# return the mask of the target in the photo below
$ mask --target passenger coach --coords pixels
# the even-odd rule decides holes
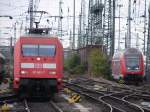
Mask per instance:
[[[123,52],[119,52],[114,54],[112,61],[112,75],[114,79],[122,79],[126,81],[143,81],[144,75],[144,61],[142,52],[135,48],[130,48],[128,49],[127,49]]]

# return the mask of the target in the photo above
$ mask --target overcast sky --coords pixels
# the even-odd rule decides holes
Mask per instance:
[[[0,18],[0,21],[1,27],[9,26],[17,21],[18,24],[22,24],[23,22],[23,26],[27,25],[26,22],[26,18],[27,12],[29,5],[29,1],[31,0],[1,0],[0,3],[0,15],[9,15],[13,17],[14,19],[10,21],[8,18]],[[37,10],[40,10],[48,12],[48,14],[44,15],[40,25],[47,25],[51,27],[53,27],[53,29],[57,29],[58,23],[58,18],[48,18],[50,20],[48,25],[46,21],[47,19],[47,16],[58,16],[59,14],[59,0],[36,0],[37,2]],[[62,0],[62,9],[64,18],[63,19],[63,25],[62,23],[63,29],[64,31],[68,31],[68,32],[65,32],[65,34],[63,42],[66,45],[64,46],[69,46],[69,40],[68,29],[72,29],[72,23],[73,17],[67,18],[68,14],[69,16],[73,16],[73,0]],[[76,0],[76,26],[78,26],[78,16],[79,16],[81,0]],[[56,31],[58,30],[54,30],[54,33],[58,32]],[[19,37],[19,33],[20,33],[19,31],[18,35]],[[29,19],[28,17],[27,21]],[[6,31],[1,31],[4,32]],[[20,27],[19,25],[18,27]]]
[[[1,26],[0,27],[8,26],[13,25],[17,20],[18,27],[20,28],[20,26],[21,22],[24,26],[28,25],[26,23],[26,18],[27,12],[29,5],[29,0],[0,0],[0,15],[9,15],[13,17],[14,19],[10,21],[9,19],[4,18],[0,18],[0,22]],[[132,1],[131,6],[132,4],[131,15],[133,19],[132,24],[132,43],[134,47],[136,45],[136,41],[134,40],[138,37],[136,36],[139,35],[139,44],[140,48],[142,48],[143,40],[142,42],[143,36],[143,21],[144,19],[139,16],[142,16],[144,13],[144,0],[130,0]],[[67,18],[68,15],[71,16],[73,15],[73,0],[62,0],[63,2],[62,6],[63,10],[63,17],[64,15],[63,24],[63,28],[64,32],[63,43],[65,46],[65,47],[69,46],[69,31],[67,30],[72,29],[72,18]],[[41,10],[46,11],[52,16],[58,16],[59,14],[59,0],[36,0],[37,2],[38,9],[36,10]],[[124,6],[122,7],[121,8],[121,17],[123,17],[121,20],[121,40],[119,41],[124,42],[125,34],[127,30],[127,26],[126,25],[127,21],[128,7],[128,0],[116,0],[116,17],[118,17],[118,13],[119,7],[118,9],[117,4],[121,4]],[[54,18],[49,18],[49,23],[48,25],[46,21],[47,19],[46,17],[49,15],[45,15],[43,19],[41,22],[42,25],[46,25],[53,26],[53,29],[57,28],[57,26],[58,20]],[[79,16],[81,0],[76,0],[76,31],[78,28],[78,22],[79,24],[78,16]],[[116,49],[118,45],[118,20],[119,19],[116,19],[116,42]],[[88,0],[84,0],[86,1],[86,9],[88,6]],[[124,48],[124,44],[122,43],[120,48]],[[147,0],[147,6],[148,8],[148,3],[150,0]],[[18,31],[18,37],[21,32]],[[12,31],[10,35],[14,35]],[[136,5],[135,6],[134,1],[136,1]],[[1,31],[0,29],[1,32],[5,32],[6,31]],[[55,32],[56,31],[57,33],[57,30],[53,31]],[[69,13],[68,11],[69,8]],[[87,19],[87,14],[86,17]],[[136,19],[136,23],[135,21]]]

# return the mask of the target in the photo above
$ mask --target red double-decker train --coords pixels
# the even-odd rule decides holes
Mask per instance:
[[[14,49],[14,75],[13,86],[16,91],[21,95],[24,97],[33,96],[51,96],[55,93],[59,91],[62,87],[63,67],[63,48],[58,38],[47,36],[49,35],[43,35],[44,30],[42,29],[32,29],[33,34],[22,36],[20,38],[16,43]],[[38,34],[35,33],[37,32]]]
[[[135,48],[129,48],[127,49],[123,52],[121,52],[114,54],[112,61],[112,75],[114,79],[122,79],[126,81],[134,81],[136,82],[143,81],[144,75],[144,60],[142,52]]]

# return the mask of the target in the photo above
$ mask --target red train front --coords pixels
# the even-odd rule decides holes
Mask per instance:
[[[13,86],[16,91],[22,95],[37,96],[50,96],[57,92],[61,89],[62,85],[63,69],[63,48],[58,38],[51,37],[39,35],[25,35],[27,36],[22,36],[16,43],[14,49],[14,75]]]
[[[124,50],[126,51],[122,53],[118,53],[114,55],[112,62],[112,74],[115,79],[117,79],[121,78],[127,81],[142,81],[144,77],[144,63],[142,51],[141,53],[138,49],[134,48],[130,48],[126,50]]]

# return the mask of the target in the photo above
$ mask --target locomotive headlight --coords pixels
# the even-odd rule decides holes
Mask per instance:
[[[57,73],[54,71],[49,72],[50,75],[55,75]]]
[[[60,78],[58,78],[58,82],[61,82],[63,80]]]
[[[38,57],[37,60],[38,61],[42,60]]]
[[[16,83],[19,83],[20,79],[21,78],[16,78],[14,79]]]
[[[134,69],[139,70],[139,68],[137,67]]]
[[[21,74],[27,74],[28,72],[23,70],[22,69]]]
[[[19,78],[15,78],[15,81],[20,81],[20,79]]]
[[[130,70],[132,68],[129,67],[126,69]]]

